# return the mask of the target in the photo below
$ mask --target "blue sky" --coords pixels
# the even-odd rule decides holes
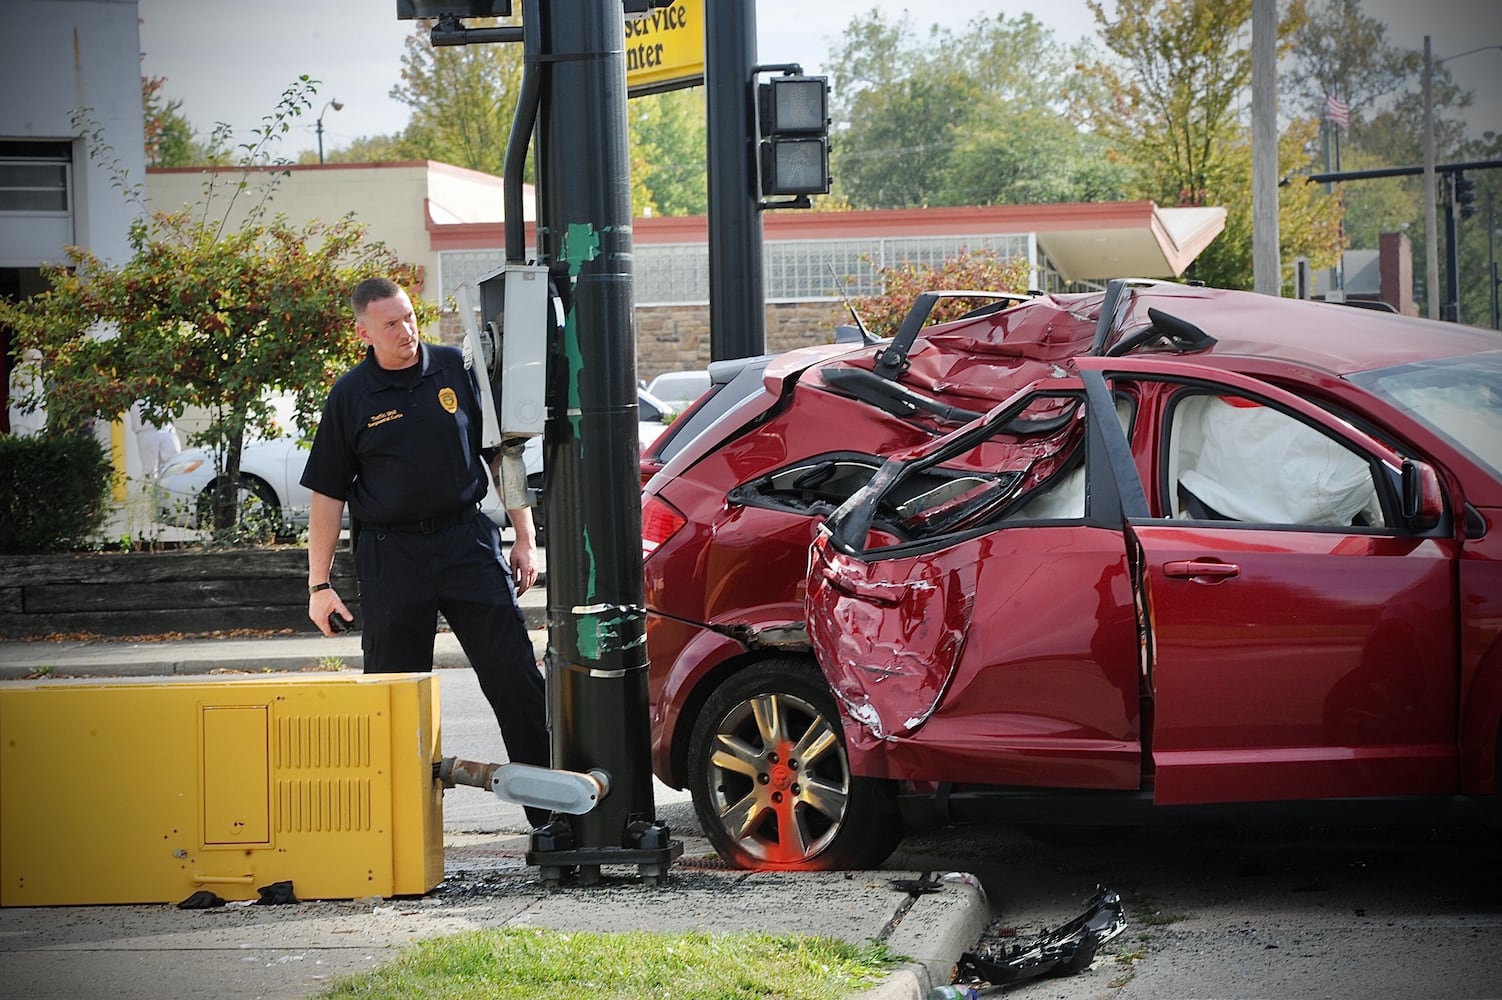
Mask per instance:
[[[361,136],[396,132],[406,123],[406,108],[388,96],[399,81],[403,43],[412,26],[395,18],[395,0],[139,0],[144,74],[167,77],[167,94],[183,101],[183,112],[202,133],[221,120],[246,133],[273,109],[283,88],[303,72],[321,81],[318,106],[288,138],[284,155],[316,148],[315,120],[329,98],[338,98],[345,106],[323,114],[325,148],[335,148]],[[916,26],[938,23],[959,28],[978,15],[1031,13],[1065,42],[1094,36],[1096,26],[1084,0],[951,0],[933,5],[853,0],[757,0],[758,54],[762,63],[798,62],[810,73],[822,72],[829,50],[850,20],[876,7],[894,21],[908,9]],[[1387,23],[1392,42],[1418,50],[1429,33],[1435,54],[1442,57],[1486,45],[1502,45],[1502,1],[1486,0],[1366,0],[1367,11]],[[1473,130],[1502,129],[1502,49],[1493,48],[1456,59],[1450,68],[1459,81],[1476,92],[1478,102],[1470,117]]]

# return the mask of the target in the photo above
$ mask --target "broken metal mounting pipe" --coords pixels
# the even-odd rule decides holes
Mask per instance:
[[[590,811],[610,792],[611,776],[601,769],[593,769],[587,773],[553,769],[518,763],[483,763],[445,757],[434,764],[434,775],[445,789],[461,785],[490,789],[500,800],[573,815],[581,815]]]

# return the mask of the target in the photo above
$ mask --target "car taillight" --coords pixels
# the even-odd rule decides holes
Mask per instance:
[[[649,557],[687,523],[685,518],[665,502],[654,496],[645,498],[642,509],[642,546],[644,559]]]

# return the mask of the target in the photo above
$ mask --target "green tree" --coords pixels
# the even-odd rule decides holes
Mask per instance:
[[[947,289],[982,289],[990,291],[1023,293],[1026,289],[1030,273],[1029,263],[1023,258],[1006,258],[989,249],[973,250],[964,248],[938,266],[903,263],[878,268],[877,277],[883,289],[882,294],[857,298],[853,304],[867,330],[878,337],[894,336],[919,294]],[[929,324],[957,319],[968,311],[991,301],[957,297],[940,300],[929,315]],[[855,277],[846,277],[847,284],[855,281]]]
[[[632,98],[628,105],[628,123],[633,154],[633,170],[642,174],[642,193],[640,200],[633,189],[634,211],[639,215],[646,206],[663,216],[701,215],[707,213],[707,122],[704,92],[701,88],[686,88],[663,93]]]
[[[1101,2],[1090,1],[1104,43],[1118,61],[1093,67],[1096,86],[1109,95],[1110,104],[1095,107],[1089,120],[1112,145],[1112,155],[1133,167],[1132,195],[1169,206],[1224,206],[1228,214],[1224,232],[1191,267],[1191,276],[1211,284],[1234,288],[1251,286],[1251,133],[1242,113],[1251,81],[1250,24],[1252,0],[1119,0],[1111,18]],[[1293,256],[1307,256],[1316,267],[1332,265],[1343,247],[1339,201],[1319,189],[1296,185],[1280,191],[1280,247],[1287,277]],[[1316,124],[1306,119],[1294,121],[1279,139],[1280,174],[1308,174],[1314,167]],[[1286,52],[1306,18],[1302,0],[1292,0],[1277,24],[1280,54]]]
[[[411,158],[412,151],[401,133],[388,135],[362,136],[343,146],[325,149],[325,163],[369,163],[402,161]],[[319,162],[316,150],[308,150],[299,155],[298,164],[315,164]]]
[[[333,378],[360,356],[359,346],[349,335],[348,291],[361,277],[382,273],[409,284],[414,275],[382,244],[366,240],[364,227],[350,218],[296,228],[280,217],[268,218],[269,190],[260,192],[243,225],[229,226],[234,196],[219,219],[186,212],[145,214],[140,188],[116,177],[143,212],[130,231],[131,258],[117,266],[80,247],[68,247],[69,266],[48,269],[49,291],[16,303],[0,303],[0,321],[13,327],[16,353],[37,349],[43,358],[50,432],[66,433],[95,418],[114,419],[139,399],[146,416],[157,423],[176,418],[189,406],[205,408],[212,420],[198,442],[212,447],[221,458],[214,524],[224,530],[236,524],[240,458],[246,431],[267,429],[271,416],[265,400],[268,392],[295,392],[299,415],[311,419]],[[277,110],[241,149],[242,176],[233,195],[249,190],[249,174],[270,160],[270,148],[308,106],[315,83],[304,77],[285,92]],[[97,128],[83,129],[91,157],[109,162]]]
[[[181,112],[182,100],[167,99],[165,92],[166,78],[142,76],[142,91],[145,153],[148,167],[178,167],[208,164],[217,161],[204,144],[198,140],[192,125]]]
[[[514,43],[432,47],[429,37],[432,22],[416,21],[402,57],[401,83],[391,89],[390,96],[411,108],[411,116],[399,146],[411,159],[432,159],[499,176],[503,173],[505,154],[519,96],[523,58],[522,45]],[[472,27],[493,26],[512,22],[482,17],[467,23]]]
[[[1098,115],[1097,126],[1115,145],[1120,155],[1136,167],[1144,194],[1163,205],[1211,205],[1210,179],[1218,174],[1244,126],[1237,112],[1251,84],[1250,24],[1252,0],[1118,0],[1112,19],[1098,0],[1088,0],[1105,44],[1124,64],[1124,69],[1102,63],[1097,70],[1109,84],[1116,113]],[[1302,0],[1294,0],[1279,22],[1280,53],[1286,51],[1292,36],[1303,22]]]
[[[1029,15],[977,19],[958,32],[933,26],[925,33],[917,31],[906,14],[893,21],[874,11],[851,21],[841,45],[830,52],[835,78],[833,171],[840,191],[855,205],[862,208],[1005,203],[1013,204],[1120,198],[1127,170],[1107,159],[1100,137],[1075,125],[1067,99],[1081,87],[1076,68],[1089,50],[1060,46],[1049,31]]]

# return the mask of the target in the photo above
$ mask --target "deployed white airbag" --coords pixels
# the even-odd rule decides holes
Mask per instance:
[[[1211,508],[1232,519],[1261,524],[1347,525],[1376,498],[1368,462],[1334,439],[1278,411],[1240,399],[1232,401],[1219,397],[1207,400],[1202,414],[1203,445],[1193,467],[1181,473],[1181,484]]]

